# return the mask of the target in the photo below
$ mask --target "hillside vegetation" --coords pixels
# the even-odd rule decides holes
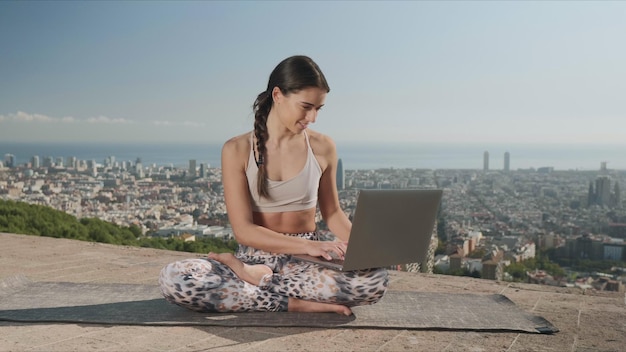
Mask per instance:
[[[0,232],[71,239],[120,245],[135,246],[200,253],[217,252],[233,252],[238,244],[233,239],[227,242],[214,238],[200,239],[193,242],[185,242],[181,239],[169,238],[168,239],[147,237],[143,236],[140,228],[136,226],[124,227],[95,218],[84,218],[80,219],[61,211],[49,207],[21,202],[0,200]]]

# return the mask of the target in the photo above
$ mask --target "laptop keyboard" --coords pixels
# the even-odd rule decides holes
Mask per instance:
[[[332,260],[327,260],[323,258],[321,259],[330,263],[341,265],[345,262],[344,261],[343,259],[336,258],[330,259]]]

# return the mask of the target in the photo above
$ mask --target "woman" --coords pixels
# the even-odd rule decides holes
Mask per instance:
[[[206,259],[190,259],[170,264],[162,270],[159,281],[163,293],[167,300],[190,309],[207,312],[271,311],[333,312],[348,315],[352,314],[349,307],[375,303],[384,295],[388,284],[387,272],[383,268],[348,272],[342,272],[290,258],[294,254],[306,254],[331,259],[335,257],[343,258],[352,225],[340,207],[336,187],[337,154],[334,142],[323,134],[308,130],[309,124],[314,123],[330,89],[323,74],[315,62],[305,56],[293,56],[282,61],[271,73],[266,91],[260,92],[253,106],[255,114],[254,131],[232,138],[225,143],[222,150],[222,177],[228,216],[239,245],[236,255],[210,253]],[[317,204],[329,228],[337,237],[337,241],[320,241],[316,231],[315,216]]]

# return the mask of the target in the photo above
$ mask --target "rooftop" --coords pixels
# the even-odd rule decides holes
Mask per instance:
[[[597,291],[517,283],[500,282],[463,277],[396,272],[391,272],[390,289],[431,292],[487,294],[504,294],[525,312],[542,316],[559,329],[559,333],[548,335],[507,332],[442,331],[373,329],[266,328],[177,326],[120,326],[85,324],[29,324],[0,321],[0,351],[281,351],[286,350],[309,351],[399,351],[406,350],[431,351],[622,351],[626,343],[626,298],[623,293]],[[168,262],[197,255],[188,253],[142,248],[118,246],[62,239],[0,233],[0,280],[18,275],[24,275],[34,281],[89,283],[106,283],[155,284],[160,270]]]

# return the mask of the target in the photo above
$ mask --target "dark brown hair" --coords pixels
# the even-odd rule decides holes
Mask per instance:
[[[259,94],[254,102],[253,109],[255,116],[254,129],[254,133],[257,140],[256,144],[257,150],[256,162],[258,167],[257,188],[259,195],[263,197],[269,198],[269,196],[265,158],[266,150],[265,144],[268,138],[268,133],[266,124],[269,113],[273,105],[272,92],[275,86],[280,89],[283,95],[294,93],[306,88],[315,87],[322,89],[327,92],[331,91],[322,72],[316,63],[310,57],[299,55],[287,58],[280,62],[271,73],[268,82],[267,89]]]

